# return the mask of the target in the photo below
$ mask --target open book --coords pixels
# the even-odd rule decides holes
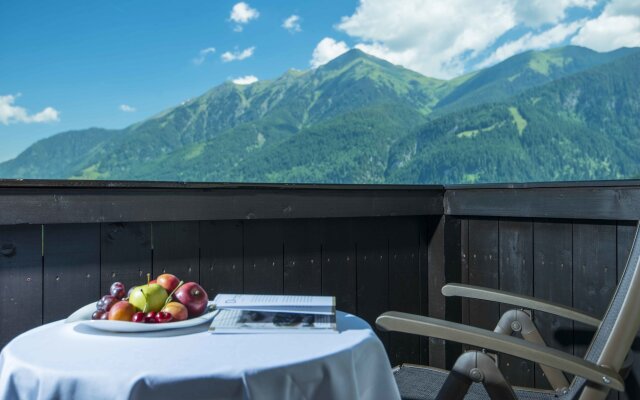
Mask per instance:
[[[220,294],[213,300],[218,311],[211,324],[209,330],[213,333],[336,333],[335,298],[322,296],[291,296],[236,294]]]

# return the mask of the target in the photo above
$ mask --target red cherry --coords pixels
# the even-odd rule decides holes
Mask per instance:
[[[145,316],[145,322],[148,323],[155,323],[157,322],[156,317],[157,312],[150,311],[152,312],[148,312]]]
[[[132,322],[140,323],[144,323],[145,321],[145,314],[142,312],[136,312],[132,317]]]
[[[156,316],[156,321],[159,323],[164,323],[171,322],[173,321],[173,317],[170,313],[160,311],[162,312],[157,313]]]

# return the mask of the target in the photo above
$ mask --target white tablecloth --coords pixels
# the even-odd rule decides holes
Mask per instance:
[[[279,399],[399,399],[399,394],[382,344],[364,321],[352,315],[338,313],[339,334],[213,335],[207,331],[208,325],[174,331],[139,334],[124,334],[101,332],[76,323],[66,324],[60,321],[42,326],[20,335],[7,345],[0,354],[0,399]]]

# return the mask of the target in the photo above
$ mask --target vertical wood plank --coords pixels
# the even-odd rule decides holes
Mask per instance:
[[[623,274],[635,235],[636,229],[636,224],[629,222],[619,222],[617,225],[617,275],[619,280]],[[625,392],[618,395],[621,400],[628,400],[640,398],[640,361],[640,335],[637,335],[631,350],[636,361],[633,364],[628,376],[625,381]]]
[[[412,218],[395,218],[389,222],[387,232],[389,240],[389,303],[390,309],[414,314],[420,314],[419,249],[419,220]],[[392,365],[397,365],[403,363],[419,364],[420,360],[420,345],[419,336],[399,333],[389,333],[389,355]]]
[[[535,221],[533,226],[534,232],[534,297],[563,305],[572,306],[573,302],[572,233],[572,224],[567,222]],[[573,321],[546,313],[538,312],[535,315],[535,323],[547,346],[573,354]],[[535,377],[535,386],[539,388],[552,389],[540,367],[536,364]]]
[[[469,284],[490,288],[499,289],[499,227],[498,220],[488,219],[469,219]],[[500,317],[499,304],[478,300],[470,300],[469,305],[469,321],[471,325],[486,329],[493,330]]]
[[[353,314],[357,314],[356,246],[356,239],[354,235],[353,220],[349,219],[324,219],[323,224],[322,269],[322,294],[335,296],[337,309]]]
[[[43,299],[42,290],[42,279],[43,275],[42,258],[41,225],[15,225],[13,226],[0,226],[0,349],[16,336],[41,324],[43,317],[42,303]]]
[[[433,231],[432,227],[436,224],[440,217],[428,217],[419,220],[419,270],[420,304],[420,315],[429,316],[429,245]],[[427,365],[430,357],[429,348],[430,343],[428,338],[420,337],[420,364]]]
[[[244,222],[244,288],[247,293],[270,294],[283,294],[283,241],[282,222],[277,220],[249,220]]]
[[[107,294],[112,283],[118,281],[124,284],[128,291],[130,287],[146,283],[146,274],[151,272],[152,257],[151,253],[151,224],[146,223],[109,223],[101,224],[101,294]]]
[[[186,282],[192,281],[199,282],[199,227],[198,222],[187,221],[185,222],[154,222],[152,226],[153,231],[153,276],[156,277],[161,274],[168,273],[175,275],[180,279]]]
[[[244,293],[243,274],[243,221],[202,221],[199,223],[200,229],[200,281],[202,286],[207,292],[211,300],[219,293]]]
[[[320,295],[322,291],[322,260],[321,251],[322,247],[321,234],[321,226],[318,220],[310,220],[289,220],[284,222],[284,246],[283,289],[285,294],[306,295]]]
[[[616,287],[617,273],[616,225],[611,223],[591,222],[575,222],[573,228],[573,251],[574,255],[573,306],[579,310],[601,318],[606,310]],[[574,355],[583,357],[592,339],[595,329],[579,323],[574,323]]]
[[[500,289],[513,293],[533,296],[533,226],[530,220],[499,220],[499,239]],[[528,387],[534,387],[534,363],[523,359],[504,354],[499,357],[499,364],[507,380],[513,385]],[[500,304],[500,315],[515,307]]]
[[[357,242],[357,303],[358,315],[370,324],[388,350],[388,333],[379,331],[375,325],[375,319],[382,313],[389,310],[389,297],[388,276],[389,272],[388,259],[388,242],[385,230],[385,219],[379,218],[367,218],[354,221],[356,230]]]
[[[45,323],[65,318],[80,307],[97,300],[101,297],[100,286],[100,224],[56,224],[44,226],[44,248],[43,319]]]

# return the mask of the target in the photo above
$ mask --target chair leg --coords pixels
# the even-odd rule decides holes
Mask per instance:
[[[515,400],[517,398],[513,390],[500,371],[491,357],[484,353],[479,351],[468,351],[460,356],[456,361],[449,375],[438,394],[436,400],[463,400],[470,386],[473,382],[482,383],[491,399],[496,400]]]
[[[510,335],[515,332],[519,332],[526,341],[547,346],[544,341],[530,315],[522,310],[511,309],[503,314],[494,331],[495,332]],[[562,371],[544,365],[540,365],[549,383],[555,391],[562,393],[568,388],[569,383]]]

